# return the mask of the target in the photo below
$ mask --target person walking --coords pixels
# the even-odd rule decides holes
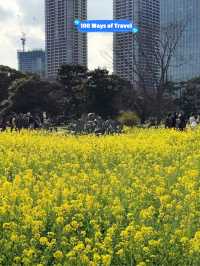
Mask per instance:
[[[172,127],[173,129],[173,120],[172,115],[173,114],[169,113],[165,121],[165,128],[171,129]]]
[[[187,122],[186,121],[185,117],[183,113],[179,113],[179,114],[176,120],[176,128],[181,131],[184,131],[186,127]]]
[[[175,129],[176,129],[176,124],[177,114],[175,111],[172,115],[172,119],[171,117],[172,121],[172,128]]]
[[[4,116],[1,121],[1,126],[0,124],[1,131],[5,131],[7,126],[7,118],[8,117]]]
[[[197,120],[194,114],[195,113],[192,113],[189,119],[189,124],[192,130],[194,130],[197,126]]]
[[[12,115],[10,119],[10,128],[11,132],[14,130],[16,130],[16,116],[18,116],[14,113],[12,113]]]

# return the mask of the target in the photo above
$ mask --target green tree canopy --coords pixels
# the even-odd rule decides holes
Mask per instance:
[[[11,87],[12,82],[18,79],[25,78],[26,76],[26,75],[18,71],[7,66],[4,66],[0,65],[0,103],[1,103],[8,98],[8,89],[10,85]]]
[[[121,98],[125,92],[128,83],[121,79],[117,76],[113,75],[109,75],[109,72],[105,69],[95,69],[94,71],[90,71],[88,75],[87,90],[87,108],[88,112],[94,112],[104,117],[113,116],[118,115],[119,110],[122,106],[123,101],[118,100],[121,94]]]
[[[52,115],[62,114],[64,107],[64,99],[62,89],[60,85],[54,82],[42,81],[37,77],[32,77],[16,80],[9,88],[9,95],[8,100],[5,104],[6,111],[8,112],[12,111],[17,112],[24,112],[22,113],[31,112],[41,112],[45,111]]]
[[[86,111],[86,87],[88,76],[88,71],[86,67],[78,65],[62,65],[59,70],[57,79],[63,87],[63,92],[66,98],[65,113],[66,116],[74,117],[78,117],[83,113]]]

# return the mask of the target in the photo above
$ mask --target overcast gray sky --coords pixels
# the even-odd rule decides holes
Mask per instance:
[[[44,48],[44,0],[0,0],[0,65],[7,65],[11,67],[17,68],[17,61],[16,50],[22,47],[20,42],[21,32],[25,32],[27,36],[27,49]],[[89,49],[89,68],[92,69],[99,66],[111,69],[111,61],[108,57],[112,55],[112,34],[106,33],[88,33]],[[112,0],[88,0],[88,19],[112,19]]]

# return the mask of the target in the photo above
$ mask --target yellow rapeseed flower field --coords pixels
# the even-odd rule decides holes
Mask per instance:
[[[200,265],[200,130],[184,132],[185,133],[161,129],[136,129],[124,135],[99,137],[93,136],[68,136],[38,132],[0,133],[0,265],[28,265],[44,266],[48,265],[85,266],[106,266],[113,265],[117,266],[176,265]]]

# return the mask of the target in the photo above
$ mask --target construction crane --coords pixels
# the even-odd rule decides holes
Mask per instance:
[[[22,26],[22,22],[21,15],[19,14],[17,14],[18,22],[19,30],[20,30],[22,35],[21,36],[20,40],[22,45],[22,51],[25,52],[26,42],[26,35],[23,29],[25,27]]]
[[[26,34],[22,32],[21,43],[22,41],[22,51],[25,52],[26,40]]]
[[[22,50],[24,53],[26,49],[24,48],[26,48],[27,36],[27,28],[26,30],[23,24],[22,17],[21,17],[22,15],[21,14],[17,14],[18,24],[20,32],[21,32],[22,36],[20,39],[22,44]],[[32,25],[34,25],[34,27],[37,23],[37,17],[33,16],[32,19]]]

